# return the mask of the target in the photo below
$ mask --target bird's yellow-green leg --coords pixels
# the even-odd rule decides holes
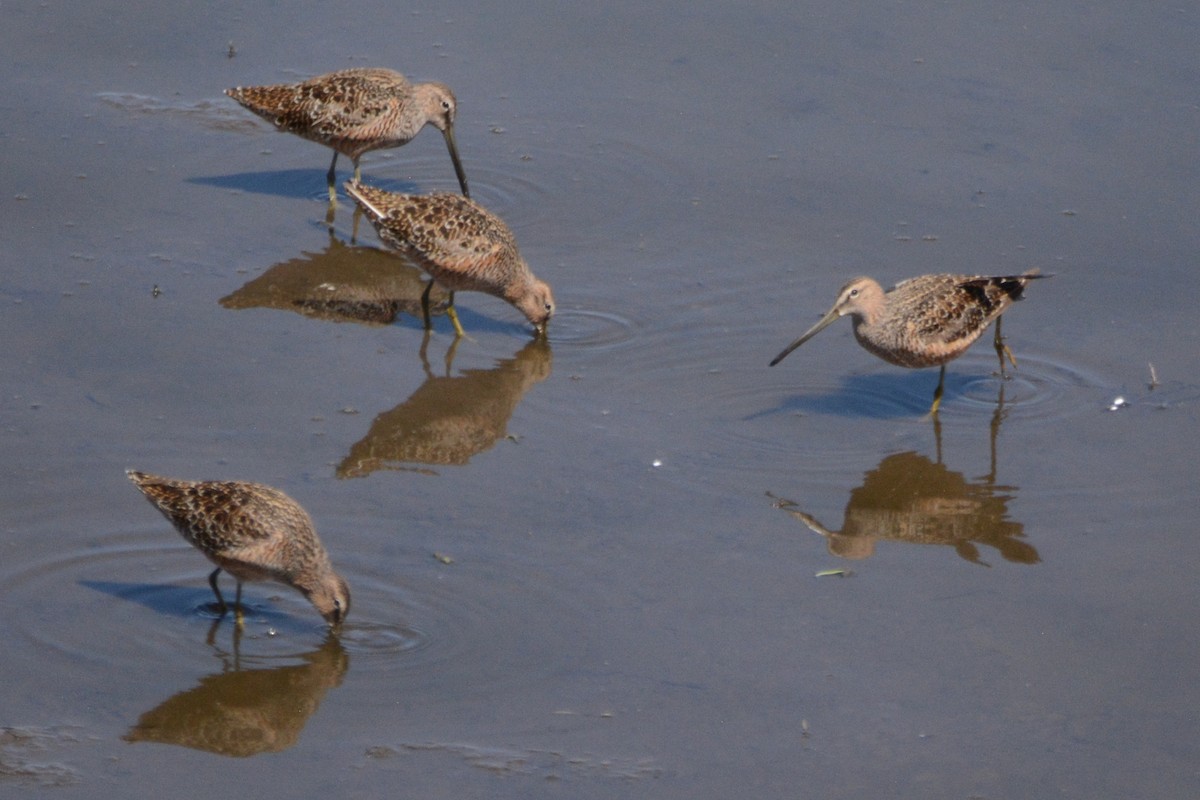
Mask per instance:
[[[1004,375],[1004,359],[1006,355],[1014,368],[1017,368],[1017,363],[1009,347],[1004,343],[1001,332],[1002,317],[998,317],[996,321],[995,331],[994,344],[1000,363],[1001,375]]]
[[[233,617],[238,623],[238,628],[246,624],[246,616],[241,609],[241,580],[238,583],[238,596],[234,597],[233,606]]]
[[[421,297],[421,303],[425,327],[426,331],[432,329],[431,301],[430,297],[434,282],[432,278],[427,285]],[[449,292],[447,308],[447,315],[450,319],[455,329],[457,337],[465,337],[465,332],[458,318],[458,316],[453,304],[454,298],[454,292]]]
[[[465,337],[465,331],[461,325],[456,311],[454,305],[454,292],[450,292],[448,300],[447,313],[455,329],[457,337]]]
[[[327,181],[331,207],[336,205],[336,166],[338,153],[335,149],[330,167],[327,174]]]
[[[936,418],[942,398],[944,390],[945,365],[943,364],[940,369],[939,382],[934,394],[934,398],[932,406],[930,410],[929,415]]]
[[[445,375],[450,376],[454,357],[458,346],[463,337],[456,337],[447,349],[444,358]]]

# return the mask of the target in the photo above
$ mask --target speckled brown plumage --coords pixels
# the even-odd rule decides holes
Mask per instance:
[[[841,316],[852,316],[855,337],[863,348],[891,364],[911,368],[918,368],[941,365],[942,369],[933,409],[937,410],[943,386],[945,364],[959,356],[980,337],[989,324],[996,322],[995,346],[1003,367],[1003,356],[1017,364],[1000,336],[1000,317],[1022,294],[1029,281],[1043,276],[1034,270],[1021,275],[1001,276],[976,276],[945,274],[923,275],[903,281],[885,293],[879,283],[868,277],[855,278],[842,288],[834,305],[820,321],[776,356],[769,364],[773,366]]]
[[[208,578],[223,614],[227,607],[216,582],[222,569],[238,580],[235,608],[240,615],[242,581],[276,581],[300,590],[331,625],[341,624],[350,608],[349,586],[334,570],[306,511],[281,491],[265,485],[233,481],[185,481],[156,476],[128,469],[126,475],[177,529],[179,533],[217,566]]]
[[[322,144],[335,150],[327,178],[331,200],[335,198],[335,168],[339,152],[352,159],[355,169],[354,180],[360,179],[359,159],[368,151],[401,146],[412,140],[426,124],[432,124],[443,133],[463,194],[469,196],[467,181],[458,154],[453,131],[457,105],[453,92],[442,83],[412,84],[397,71],[375,68],[358,68],[323,74],[300,83],[230,88],[226,94],[279,129]]]
[[[504,299],[523,313],[539,332],[543,332],[555,308],[550,286],[534,276],[520,255],[512,232],[499,218],[475,202],[460,195],[441,193],[429,195],[398,194],[357,183],[346,183],[345,188],[367,215],[383,241],[403,254],[429,274],[434,281],[451,291],[448,312],[459,335],[463,333],[453,306],[453,293],[457,291],[480,291]],[[431,323],[427,312],[426,327]]]

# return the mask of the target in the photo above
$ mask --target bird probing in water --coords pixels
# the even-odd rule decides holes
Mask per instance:
[[[550,286],[535,277],[518,251],[514,235],[501,219],[471,199],[450,193],[436,193],[428,195],[394,193],[359,183],[347,182],[345,189],[371,221],[382,241],[402,254],[431,276],[422,298],[425,328],[431,329],[429,295],[434,281],[450,291],[447,312],[459,337],[465,335],[454,307],[454,293],[458,291],[480,291],[503,299],[523,313],[541,336],[556,308]]]
[[[318,538],[308,513],[282,491],[264,485],[234,481],[185,481],[156,476],[128,469],[125,474],[174,526],[182,536],[218,567],[209,575],[209,583],[217,599],[217,608],[223,617],[228,608],[216,581],[223,569],[236,579],[235,615],[240,625],[242,617],[241,597],[243,581],[276,581],[301,591],[332,627],[342,624],[350,608],[349,585],[333,570],[329,557]]]
[[[454,135],[457,101],[450,88],[440,83],[411,84],[401,73],[381,68],[356,68],[320,75],[299,83],[230,88],[224,93],[282,131],[294,134],[334,149],[334,154],[327,176],[330,203],[336,203],[336,164],[339,153],[351,158],[354,166],[354,181],[360,180],[359,161],[362,155],[373,150],[398,147],[410,142],[427,123],[442,131],[463,195],[470,196],[467,181],[458,153]]]
[[[1020,275],[1002,276],[973,276],[946,274],[924,275],[902,281],[885,293],[879,283],[868,277],[856,277],[842,288],[834,305],[814,326],[789,345],[769,363],[775,366],[789,354],[842,316],[851,315],[855,337],[863,348],[891,364],[909,368],[942,366],[930,414],[936,414],[942,397],[946,363],[958,357],[980,337],[989,324],[996,322],[994,344],[1003,374],[1005,356],[1016,367],[1015,359],[1001,337],[1001,315],[1021,296],[1029,280],[1045,277],[1035,269]]]

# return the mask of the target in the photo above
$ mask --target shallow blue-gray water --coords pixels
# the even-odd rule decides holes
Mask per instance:
[[[223,796],[577,798],[1190,798],[1200,794],[1197,495],[1200,321],[1193,275],[1200,246],[1200,9],[1168,3],[949,4],[941,3],[416,3],[152,4],[6,4],[0,300],[0,643],[0,797],[214,798]],[[228,86],[288,82],[351,66],[383,66],[452,86],[458,99],[457,141],[474,197],[509,223],[531,268],[553,286],[559,309],[542,343],[512,306],[482,293],[455,296],[466,340],[439,314],[426,341],[418,311],[422,275],[387,250],[345,197],[327,222],[327,148],[274,130],[221,94]],[[210,613],[209,565],[125,480],[126,467],[182,478],[244,479],[282,488],[306,508],[355,598],[346,626],[334,635],[299,593],[273,584],[246,584],[244,629]],[[1000,373],[990,334],[950,366],[938,421],[926,417],[938,370],[903,370],[869,355],[841,320],[771,369],[767,361],[826,312],[847,279],[869,274],[886,285],[922,273],[1009,274],[1047,272],[1003,318],[1017,366]],[[366,155],[362,179],[398,192],[456,191],[443,138],[429,128],[404,147]]]

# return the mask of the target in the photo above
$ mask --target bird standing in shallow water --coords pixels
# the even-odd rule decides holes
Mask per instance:
[[[318,538],[309,515],[295,501],[281,491],[265,485],[241,482],[198,482],[169,479],[127,469],[126,475],[175,527],[183,537],[218,566],[208,577],[222,615],[228,610],[216,580],[223,569],[238,581],[234,612],[240,624],[242,618],[241,597],[243,581],[276,581],[300,590],[332,627],[343,622],[350,608],[349,586],[333,569],[328,556]]]
[[[942,397],[946,363],[961,355],[983,332],[994,319],[996,323],[994,344],[1003,373],[1005,356],[1016,366],[1015,359],[1001,337],[1001,316],[1022,294],[1027,282],[1042,277],[1036,269],[1020,275],[1009,276],[925,275],[902,281],[885,293],[879,283],[868,277],[855,278],[842,288],[834,305],[817,324],[789,345],[769,363],[773,366],[841,316],[851,315],[856,338],[862,347],[889,363],[908,368],[919,368],[940,365],[941,371],[930,414],[936,414]]]
[[[556,307],[549,285],[534,276],[520,255],[512,232],[499,218],[468,198],[453,194],[414,195],[393,193],[351,181],[345,185],[346,190],[368,216],[383,241],[403,254],[432,277],[422,296],[425,328],[430,330],[429,293],[435,281],[451,292],[447,310],[458,336],[465,335],[454,307],[454,292],[459,291],[481,291],[503,299],[521,311],[541,335]]]
[[[469,196],[467,180],[458,154],[453,130],[456,114],[456,99],[449,87],[439,83],[412,84],[397,71],[375,68],[356,68],[320,75],[300,83],[230,88],[226,94],[279,129],[322,144],[335,150],[327,176],[331,204],[336,202],[335,169],[339,152],[352,159],[354,166],[354,181],[360,180],[359,159],[371,150],[399,147],[412,140],[426,124],[432,124],[443,133],[463,194]]]

